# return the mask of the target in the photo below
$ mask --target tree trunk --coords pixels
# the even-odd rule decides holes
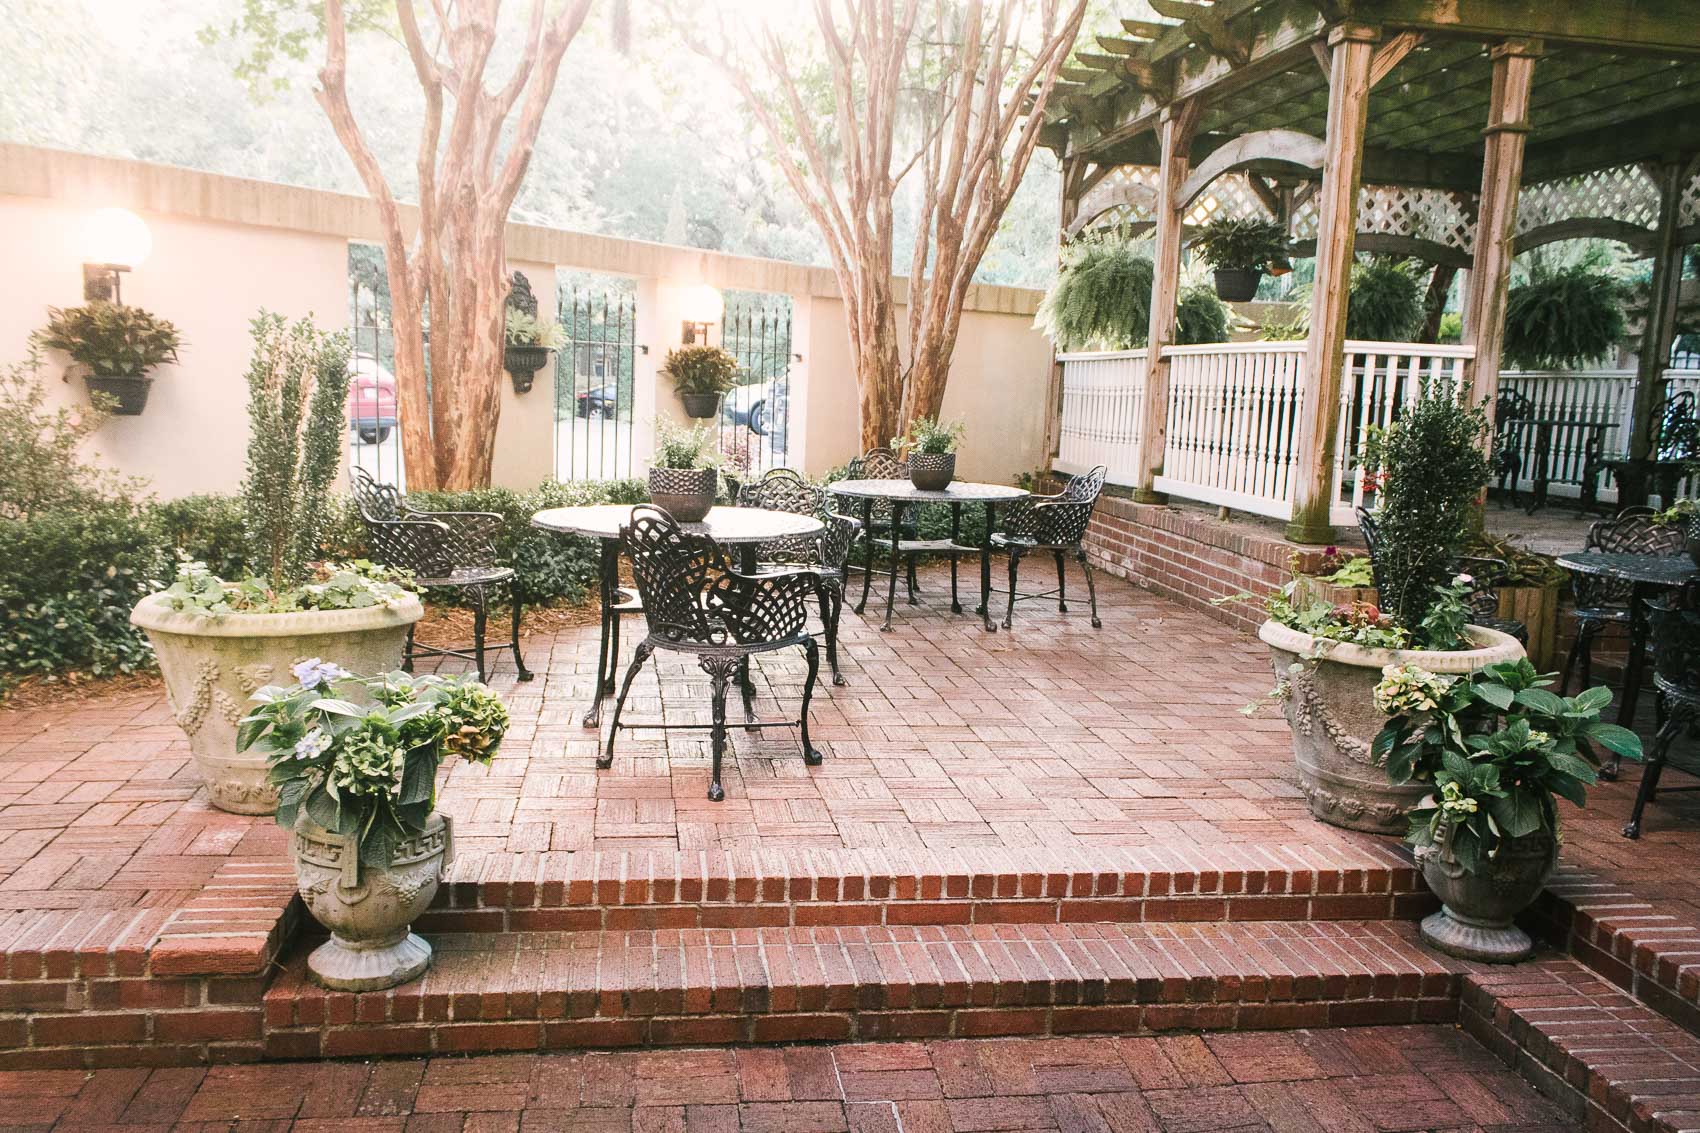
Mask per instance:
[[[1458,270],[1454,265],[1437,264],[1434,268],[1424,299],[1424,320],[1417,336],[1417,342],[1434,343],[1438,341],[1439,327],[1444,314],[1445,301]]]
[[[847,309],[847,317],[859,319],[859,329],[852,333],[852,341],[859,344],[856,363],[859,398],[859,416],[862,451],[889,446],[901,427],[904,379],[904,372],[898,347],[895,307],[888,285],[871,287],[866,311],[858,312]]]

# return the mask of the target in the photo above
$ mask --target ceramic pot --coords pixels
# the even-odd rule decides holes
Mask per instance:
[[[717,472],[713,469],[673,469],[654,467],[649,471],[649,489],[652,503],[670,514],[677,522],[688,523],[701,521],[713,505],[717,484]]]
[[[1214,271],[1214,283],[1218,297],[1227,302],[1247,302],[1254,298],[1263,274],[1259,268],[1237,269],[1219,268]]]
[[[689,418],[702,419],[713,418],[718,414],[722,395],[718,393],[681,393],[679,396],[686,414]]]
[[[1316,638],[1271,620],[1262,624],[1258,637],[1271,647],[1274,674],[1284,689],[1284,711],[1292,732],[1300,788],[1309,802],[1313,816],[1334,826],[1401,837],[1407,830],[1406,813],[1430,788],[1423,784],[1390,784],[1384,760],[1373,755],[1370,744],[1387,719],[1374,705],[1372,693],[1384,666],[1414,663],[1438,674],[1462,674],[1525,655],[1522,645],[1508,634],[1478,626],[1466,627],[1477,648],[1457,651],[1427,651],[1374,649]]]
[[[919,490],[941,491],[947,488],[954,478],[956,456],[955,452],[938,454],[916,452],[908,456],[909,475],[912,485]]]
[[[92,373],[85,375],[85,384],[91,393],[105,394],[117,401],[112,411],[116,415],[139,415],[144,411],[154,379],[145,375],[103,375]]]
[[[534,383],[535,374],[547,364],[550,351],[544,347],[532,345],[508,345],[504,352],[504,367],[510,375],[516,395],[531,391]]]
[[[435,813],[428,817],[423,834],[399,843],[389,867],[361,864],[356,840],[327,831],[304,817],[291,835],[300,895],[314,918],[331,931],[331,939],[313,950],[306,961],[310,976],[321,985],[338,990],[360,992],[388,988],[418,977],[430,964],[432,946],[410,930],[411,922],[431,905],[445,867],[453,861],[452,828],[449,817]]]
[[[1528,957],[1534,948],[1530,936],[1513,923],[1513,918],[1535,900],[1556,868],[1558,853],[1557,839],[1544,832],[1503,843],[1497,855],[1477,875],[1466,872],[1451,852],[1449,825],[1442,827],[1438,841],[1415,851],[1425,883],[1442,900],[1443,908],[1423,919],[1420,928],[1422,938],[1433,947],[1456,957],[1494,963],[1512,963]]]
[[[143,599],[133,610],[129,622],[145,630],[156,653],[174,719],[188,738],[191,751],[215,807],[234,813],[264,815],[276,812],[277,790],[267,782],[267,760],[259,751],[237,752],[236,726],[247,711],[247,698],[261,686],[294,684],[291,665],[316,656],[358,674],[375,674],[399,669],[408,627],[423,616],[423,606],[411,595],[394,610],[383,605],[363,609],[272,614],[231,614],[215,618],[172,610],[158,594]]]

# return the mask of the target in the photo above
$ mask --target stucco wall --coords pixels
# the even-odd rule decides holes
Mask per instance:
[[[45,323],[48,307],[81,303],[82,230],[91,212],[105,206],[128,207],[144,218],[154,239],[150,258],[122,280],[124,299],[174,321],[187,339],[178,364],[160,368],[144,415],[110,420],[96,437],[95,449],[122,472],[148,477],[162,498],[238,487],[247,435],[244,376],[249,352],[248,322],[261,307],[294,317],[312,313],[324,327],[348,325],[347,243],[377,237],[375,212],[365,199],[149,164],[0,144],[0,242],[9,269],[0,275],[0,363],[22,358],[29,334]],[[651,419],[682,414],[676,398],[656,368],[679,337],[681,296],[693,284],[790,294],[793,304],[792,432],[789,463],[813,474],[845,462],[859,450],[856,389],[841,303],[831,273],[822,268],[513,224],[507,232],[512,267],[527,272],[544,311],[554,310],[556,267],[631,276],[636,280],[638,356],[635,361],[633,468],[641,475],[649,451]],[[1042,464],[1050,345],[1031,325],[1039,293],[1007,287],[971,288],[945,404],[946,417],[964,417],[969,430],[960,465],[963,476],[1004,480]],[[516,395],[504,376],[494,481],[526,489],[554,472],[554,368],[544,368],[530,393]],[[45,370],[55,399],[86,403],[80,375],[61,383],[68,360],[51,352]]]

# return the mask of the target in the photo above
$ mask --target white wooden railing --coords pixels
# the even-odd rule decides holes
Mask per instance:
[[[1140,469],[1141,417],[1147,352],[1142,350],[1062,354],[1064,397],[1056,467],[1065,472],[1082,473],[1101,463],[1109,467],[1108,481],[1126,487],[1136,484]]]
[[[1169,401],[1162,475],[1153,482],[1157,491],[1283,519],[1291,516],[1291,478],[1302,393],[1305,344],[1298,341],[1170,347],[1163,353],[1169,364]]]

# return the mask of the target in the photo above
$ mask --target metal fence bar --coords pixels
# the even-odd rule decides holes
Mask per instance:
[[[790,458],[791,419],[792,305],[788,295],[728,291],[722,327],[722,346],[738,360],[737,384],[724,398],[718,423],[719,443],[733,467],[754,476],[776,467],[786,466]]]
[[[632,432],[635,358],[636,298],[630,291],[588,283],[570,283],[557,286],[558,318],[570,341],[556,356],[555,475],[558,480],[606,480],[634,475]]]

